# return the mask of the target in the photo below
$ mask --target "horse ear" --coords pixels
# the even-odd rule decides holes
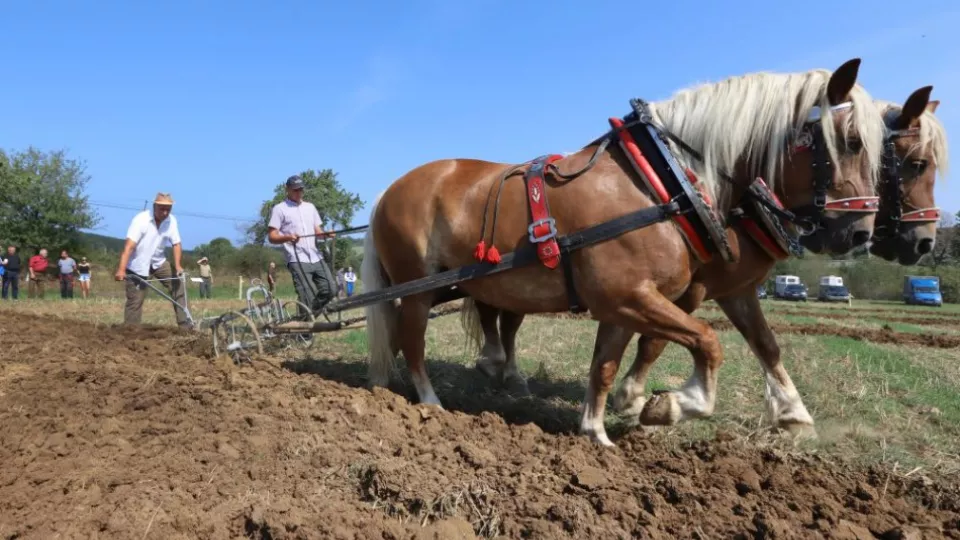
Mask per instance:
[[[856,83],[858,72],[861,62],[861,58],[854,58],[846,62],[833,72],[827,87],[827,95],[830,105],[835,105],[844,102]]]
[[[931,113],[931,114],[935,112],[941,101],[937,100],[931,100],[927,105],[926,110]]]
[[[933,88],[932,86],[925,86],[913,92],[905,102],[897,119],[894,123],[894,129],[905,129],[911,126],[913,122],[921,116],[929,103],[929,98]]]

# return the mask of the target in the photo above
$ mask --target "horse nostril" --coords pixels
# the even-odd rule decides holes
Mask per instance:
[[[920,241],[917,248],[919,254],[926,254],[931,252],[933,248],[934,240],[930,238],[925,238]]]
[[[853,242],[855,246],[859,246],[865,244],[870,240],[871,236],[871,231],[856,231],[853,235]]]

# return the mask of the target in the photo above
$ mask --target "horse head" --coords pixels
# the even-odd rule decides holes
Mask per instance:
[[[944,128],[933,114],[940,101],[929,101],[932,86],[926,86],[913,92],[903,105],[885,102],[880,102],[887,130],[884,149],[884,163],[881,179],[881,201],[874,238],[870,247],[871,254],[905,265],[915,265],[923,255],[931,252],[935,246],[937,225],[942,215],[933,198],[937,171],[944,175],[947,167],[947,143]]]

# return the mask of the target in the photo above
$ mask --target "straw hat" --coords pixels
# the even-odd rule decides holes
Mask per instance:
[[[173,199],[169,193],[158,193],[153,204],[160,205],[172,206],[174,203]]]

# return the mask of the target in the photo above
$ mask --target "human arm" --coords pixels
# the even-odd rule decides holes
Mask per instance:
[[[282,244],[288,242],[297,242],[299,239],[299,235],[295,234],[283,234],[279,231],[283,223],[283,218],[278,205],[273,207],[268,224],[268,241],[272,244]]]
[[[325,232],[322,227],[323,227],[323,221],[314,205],[313,209],[314,217],[314,232],[318,238],[323,239],[331,238],[335,238],[336,234],[332,231]]]
[[[299,236],[296,234],[291,234],[285,235],[280,233],[277,229],[273,228],[268,228],[268,239],[271,244],[282,244],[288,242],[296,243],[299,239]]]
[[[122,282],[125,278],[125,271],[129,262],[129,259],[132,252],[136,245],[136,242],[132,239],[128,237],[126,240],[123,251],[121,254],[119,263],[115,275],[115,279]]]
[[[182,260],[182,245],[179,241],[172,246],[174,265],[175,275],[179,275],[183,273]]]

